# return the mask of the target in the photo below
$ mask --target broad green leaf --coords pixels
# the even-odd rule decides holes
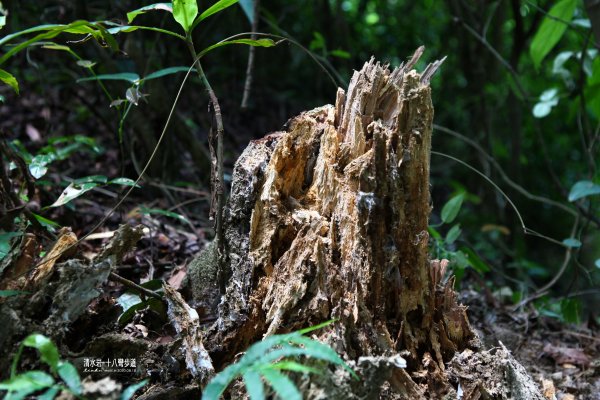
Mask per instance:
[[[10,251],[11,245],[11,240],[16,237],[22,236],[23,232],[4,232],[0,233],[0,259],[1,259]],[[2,292],[4,291],[0,291],[0,293]],[[0,297],[2,297],[1,293]]]
[[[256,40],[248,39],[237,39],[235,40],[231,40],[217,43],[202,50],[199,54],[200,57],[213,50],[220,47],[233,44],[242,44],[257,47],[274,47],[277,43],[270,39],[260,39]]]
[[[50,339],[40,334],[30,334],[23,342],[23,346],[31,347],[36,349],[40,352],[41,356],[41,360],[50,366],[53,371],[57,370],[59,359],[59,354],[57,349]]]
[[[600,194],[600,185],[595,184],[590,181],[579,181],[573,185],[568,196],[568,201],[572,202],[588,196]]]
[[[135,393],[135,392],[147,384],[149,382],[148,378],[143,380],[135,384],[133,384],[128,387],[123,391],[121,395],[120,400],[130,400],[131,398]]]
[[[48,207],[58,207],[64,205],[87,192],[93,189],[98,186],[98,183],[93,182],[89,182],[80,185],[72,183],[65,189],[57,200],[51,205]]]
[[[157,4],[148,5],[127,13],[128,23],[131,23],[138,15],[143,14],[148,11],[155,10],[162,10],[172,12],[172,3],[155,3]]]
[[[270,383],[274,390],[278,395],[281,399],[290,400],[302,400],[302,396],[299,390],[289,378],[276,370],[263,370],[262,373],[266,380]]]
[[[535,68],[539,69],[541,63],[546,56],[555,46],[559,42],[572,18],[577,4],[577,0],[561,0],[551,8],[534,37],[531,44],[530,52]]]
[[[36,391],[52,386],[54,383],[53,377],[47,373],[40,371],[30,371],[17,375],[11,379],[1,382],[0,383],[0,390],[8,390],[18,392],[27,392],[25,396]]]
[[[137,83],[140,79],[139,75],[135,73],[127,72],[122,73],[108,74],[103,74],[90,77],[82,78],[78,79],[77,82],[80,82],[96,80],[122,80],[127,81],[133,83]]]
[[[0,39],[0,46],[4,45],[13,39],[19,36],[31,33],[42,31],[47,31],[66,26],[62,24],[46,24],[30,28],[20,31],[7,35]]]
[[[171,67],[159,70],[152,73],[143,78],[143,81],[151,80],[154,79],[168,75],[177,73],[182,72],[187,72],[191,68],[183,66],[179,66],[181,67]]]
[[[568,239],[564,239],[562,242],[566,247],[573,248],[577,248],[581,247],[582,243],[578,239],[574,238],[566,238]]]
[[[532,113],[535,118],[543,118],[549,115],[553,107],[557,105],[559,103],[556,101],[552,102],[540,102],[535,104],[532,110]]]
[[[47,32],[42,33],[30,39],[18,44],[13,47],[0,58],[0,65],[4,63],[8,59],[17,53],[40,41],[51,39],[64,32],[69,32],[78,33],[78,31],[84,29],[81,27],[94,26],[94,24],[87,21],[76,21],[66,25],[48,25],[41,27],[43,28],[38,27],[16,33],[12,35],[9,35],[0,40],[0,45],[4,44],[7,40],[7,37],[12,38],[22,34],[27,31],[33,32],[46,30]]]
[[[122,308],[124,312],[126,311],[137,304],[141,303],[142,301],[140,297],[136,294],[135,294],[127,292],[117,298],[117,302]]]
[[[49,219],[37,214],[33,213],[32,213],[38,222],[47,229],[53,232],[55,231],[55,228],[59,228],[60,226],[59,224]]]
[[[90,183],[90,182],[103,184],[107,182],[108,178],[106,176],[102,175],[91,175],[93,176],[82,177],[84,178],[79,178],[74,180],[73,183],[78,184]]]
[[[84,68],[92,68],[96,63],[89,60],[79,60],[75,63],[80,66]]]
[[[547,90],[546,90],[540,95],[539,102],[533,107],[532,112],[535,118],[542,118],[550,114],[552,108],[558,104],[558,88],[552,88]]]
[[[441,213],[441,218],[444,223],[450,223],[454,221],[459,212],[463,202],[464,198],[464,193],[460,193],[448,201],[444,206]]]
[[[446,235],[445,242],[449,245],[455,242],[455,240],[459,237],[462,232],[461,227],[460,229],[460,224],[456,224],[450,229]]]
[[[80,395],[82,391],[82,387],[80,378],[77,369],[70,362],[60,361],[58,367],[58,374],[68,387],[71,391],[77,395]]]
[[[108,184],[114,184],[126,186],[132,186],[141,187],[140,185],[136,185],[134,180],[130,179],[131,178],[119,177],[121,178],[116,178],[108,182]]]
[[[15,290],[0,290],[0,298],[3,297],[8,297],[21,295],[25,294],[29,294],[30,292]]]
[[[467,247],[460,247],[460,253],[466,255],[466,261],[471,267],[482,275],[490,271],[490,268],[487,263],[486,263],[471,249]]]
[[[580,323],[581,309],[581,303],[578,299],[570,298],[566,298],[561,300],[560,304],[560,308],[562,316],[565,322],[577,324]]]
[[[193,23],[192,29],[196,27],[200,22],[208,17],[217,13],[237,3],[240,0],[219,0],[214,4],[202,13]]]
[[[429,234],[435,239],[439,241],[442,241],[442,237],[440,233],[432,226],[429,226],[428,229]]]
[[[254,2],[257,0],[239,0],[239,3],[241,7],[249,21],[252,26],[254,22]]]
[[[5,83],[12,87],[14,91],[18,94],[19,94],[19,86],[18,82],[14,76],[8,72],[2,69],[0,69],[0,80]]]
[[[48,169],[47,165],[55,160],[55,156],[52,154],[39,154],[32,158],[29,164],[28,168],[32,176],[36,179],[40,178],[46,174]]]
[[[255,371],[250,370],[244,373],[243,376],[244,381],[250,400],[265,400],[264,386],[261,379],[261,376]]]
[[[240,361],[227,367],[213,378],[205,388],[202,396],[202,400],[217,400],[229,385],[243,370],[248,368],[267,353],[270,348],[285,341],[290,337],[300,335],[296,333],[282,335],[274,335],[267,338],[250,346]]]
[[[54,385],[46,390],[43,394],[37,397],[36,400],[54,400],[56,396],[62,389],[59,385]]]
[[[173,0],[172,4],[173,6],[173,16],[176,21],[181,25],[183,29],[186,34],[190,31],[198,13],[198,9],[197,0]]]

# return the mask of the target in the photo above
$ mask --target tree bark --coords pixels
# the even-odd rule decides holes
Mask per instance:
[[[335,106],[320,107],[290,120],[286,132],[278,132],[252,142],[237,162],[234,170],[231,196],[225,212],[225,264],[228,284],[220,305],[212,304],[218,319],[204,341],[216,365],[222,365],[251,344],[267,335],[295,330],[333,319],[335,323],[315,334],[316,338],[328,343],[348,360],[364,360],[368,357],[400,355],[407,361],[406,369],[396,368],[386,376],[388,389],[406,396],[436,397],[453,390],[444,377],[445,365],[457,352],[474,345],[475,337],[468,321],[465,307],[457,304],[452,279],[443,280],[448,262],[428,259],[428,219],[430,212],[429,174],[433,110],[429,80],[441,62],[432,63],[421,75],[412,69],[422,52],[421,47],[410,61],[392,71],[371,59],[353,76],[347,92],[338,89]],[[203,298],[202,290],[196,290],[196,298]],[[207,285],[205,294],[216,289]]]

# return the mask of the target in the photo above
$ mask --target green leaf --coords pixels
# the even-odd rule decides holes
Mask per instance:
[[[257,47],[274,47],[277,43],[270,39],[260,39],[256,40],[248,39],[237,39],[235,40],[226,41],[217,43],[202,50],[199,54],[200,57],[217,48],[228,45],[235,44],[242,44]]]
[[[546,56],[555,46],[560,40],[573,17],[577,2],[576,0],[561,0],[551,8],[534,37],[531,44],[530,52],[535,68],[539,69],[541,63]]]
[[[317,373],[321,372],[318,369],[308,366],[299,363],[294,361],[289,361],[281,361],[274,364],[269,364],[263,368],[268,369],[275,369],[306,373]]]
[[[50,339],[40,334],[30,334],[23,342],[23,346],[31,347],[36,349],[40,352],[41,356],[41,360],[50,366],[53,371],[57,370],[59,359],[59,354],[57,349]]]
[[[49,219],[37,214],[33,213],[32,213],[38,222],[47,229],[53,232],[55,228],[59,228],[61,226],[59,224]]]
[[[600,194],[600,185],[595,184],[590,181],[579,181],[573,185],[568,196],[568,201],[572,202],[588,196]]]
[[[37,397],[37,400],[53,400],[59,392],[61,390],[61,386],[58,385],[54,385],[46,390],[43,394]]]
[[[124,312],[126,311],[137,304],[141,303],[142,301],[140,297],[136,294],[135,294],[127,292],[117,298],[117,302],[122,308]]]
[[[441,216],[443,223],[451,223],[455,219],[459,212],[463,202],[464,198],[464,193],[460,193],[452,198],[446,203],[442,209]]]
[[[73,183],[80,185],[80,184],[89,183],[97,183],[104,184],[106,183],[108,179],[106,176],[102,175],[91,175],[93,176],[82,177],[84,178],[79,178],[74,180]]]
[[[7,254],[8,254],[11,248],[11,240],[16,237],[22,236],[24,234],[21,232],[4,232],[0,234],[0,260]],[[2,297],[2,292],[10,292],[8,291],[0,291],[0,297]]]
[[[145,6],[127,13],[128,23],[131,23],[138,15],[143,14],[148,11],[155,10],[164,10],[172,13],[172,3],[157,3],[151,5]]]
[[[566,247],[573,248],[577,248],[581,247],[582,243],[578,239],[572,238],[567,238],[566,240],[565,238],[562,242]]]
[[[58,207],[66,204],[78,197],[91,190],[98,186],[98,183],[93,182],[89,182],[80,185],[75,183],[72,183],[66,188],[64,190],[57,200],[51,205],[48,207]]]
[[[82,387],[80,378],[77,369],[69,362],[65,361],[61,361],[58,365],[58,374],[72,392],[77,395],[80,395],[82,391]]]
[[[131,186],[142,187],[138,184],[136,186],[135,181],[129,178],[121,177],[112,180],[107,183],[110,184],[114,184],[126,186]]]
[[[540,102],[536,103],[532,110],[534,117],[538,118],[542,118],[550,114],[552,108],[558,105],[559,100],[558,95],[558,89],[552,88],[543,92],[540,96]]]
[[[195,19],[198,13],[198,9],[197,0],[173,0],[173,14],[174,18],[182,27],[185,33],[189,33],[191,29]]]
[[[2,69],[0,69],[0,80],[12,87],[14,91],[15,91],[18,96],[19,93],[19,87],[18,82],[14,76],[8,72]]]
[[[29,164],[28,168],[31,174],[35,179],[39,179],[47,173],[48,168],[47,166],[57,158],[52,154],[39,154],[32,158]]]
[[[487,263],[484,262],[472,249],[465,247],[460,247],[461,254],[466,255],[466,261],[472,268],[478,272],[483,275],[485,273],[490,272],[490,268]]]
[[[125,72],[123,73],[107,74],[103,74],[90,77],[82,78],[78,79],[77,82],[80,82],[96,80],[122,80],[130,82],[135,83],[139,82],[140,78],[136,73]]]
[[[330,55],[336,57],[346,59],[350,59],[351,55],[349,52],[340,49],[336,49],[329,52]]]
[[[145,379],[135,384],[133,384],[128,387],[123,391],[121,395],[120,400],[130,400],[134,393],[141,388],[146,385],[149,381],[148,379]]]
[[[1,2],[0,5],[0,29],[2,29],[6,24],[6,15],[8,14],[7,10],[3,8]]]
[[[92,68],[96,63],[89,60],[79,60],[75,63],[78,65],[84,68]]]
[[[449,245],[451,244],[461,235],[462,231],[460,227],[460,224],[456,224],[450,229],[446,235],[445,242]]]
[[[31,293],[26,291],[12,290],[0,290],[0,298],[3,297],[9,297],[27,294]]]
[[[195,20],[193,24],[192,29],[196,27],[201,21],[237,3],[240,0],[219,0],[214,4],[206,10]]]
[[[190,67],[181,66],[179,67],[171,67],[159,70],[152,73],[143,78],[143,81],[146,81],[154,79],[168,75],[177,73],[182,72],[186,72],[190,70]]]
[[[578,299],[570,298],[566,298],[561,300],[560,304],[560,308],[562,316],[565,322],[569,323],[578,324],[580,323],[581,309],[581,303]]]
[[[288,377],[281,373],[276,370],[266,370],[262,371],[263,375],[270,384],[281,399],[290,400],[302,400],[302,396],[300,392],[294,384]]]
[[[23,34],[39,31],[47,31],[14,46],[0,58],[0,65],[17,53],[27,48],[31,45],[37,42],[53,38],[64,32],[79,34],[87,34],[92,33],[96,36],[98,35],[96,30],[95,30],[90,27],[95,27],[95,24],[87,21],[75,21],[67,25],[44,25],[17,32],[14,34],[5,36],[4,38],[0,39],[0,46],[12,39]],[[89,29],[85,28],[88,27],[93,31],[91,33]]]
[[[244,382],[246,386],[247,391],[251,400],[265,400],[264,386],[261,379],[260,375],[255,371],[250,370],[244,373],[243,376]]]
[[[0,390],[5,390],[17,392],[24,394],[23,398],[29,394],[42,389],[52,386],[54,383],[53,377],[47,373],[40,371],[30,371],[17,375],[10,379],[2,382],[0,382]]]

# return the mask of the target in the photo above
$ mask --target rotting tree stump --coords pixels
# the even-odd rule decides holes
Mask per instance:
[[[335,106],[320,107],[290,120],[286,132],[278,132],[251,142],[235,165],[231,195],[225,211],[225,250],[221,260],[227,285],[219,304],[209,301],[219,289],[207,263],[211,256],[205,254],[192,267],[190,274],[197,299],[218,316],[218,320],[205,338],[207,349],[218,365],[231,361],[234,356],[267,335],[295,330],[333,319],[338,321],[313,335],[330,345],[361,372],[365,380],[356,384],[349,378],[321,379],[321,384],[336,388],[324,395],[305,381],[302,388],[309,398],[441,398],[456,395],[444,367],[458,351],[475,347],[477,340],[468,322],[465,307],[457,304],[452,279],[442,284],[447,262],[428,259],[428,218],[431,210],[429,186],[430,154],[433,113],[429,80],[441,62],[431,63],[421,75],[412,69],[422,52],[420,47],[410,61],[392,71],[371,59],[353,76],[347,92],[338,88]],[[407,360],[406,368],[398,368],[397,355]]]

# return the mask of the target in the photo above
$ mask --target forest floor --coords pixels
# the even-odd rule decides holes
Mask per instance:
[[[135,373],[115,373],[97,372],[90,374],[95,382],[106,376],[127,385],[149,376],[150,381],[142,398],[164,398],[167,394],[184,397],[199,395],[199,387],[192,385],[185,367],[169,356],[171,347],[177,345],[176,333],[163,309],[154,306],[139,295],[144,304],[123,312],[131,303],[132,289],[115,280],[109,280],[101,294],[88,305],[84,313],[66,329],[58,346],[62,355],[77,366],[83,378],[84,359],[130,357],[137,358],[139,367]],[[159,287],[162,280],[181,292],[185,300],[191,302],[191,294],[186,285],[186,267],[193,257],[206,245],[211,227],[205,217],[189,217],[206,214],[206,191],[189,186],[144,185],[141,190],[136,190],[96,233],[80,243],[76,254],[68,259],[93,260],[120,224],[144,225],[147,229],[135,249],[128,252],[114,271],[122,277],[151,289]],[[540,386],[548,399],[600,399],[600,340],[597,327],[567,325],[555,319],[540,315],[532,308],[517,312],[511,311],[511,305],[501,306],[488,304],[472,282],[463,281],[460,300],[469,307],[468,314],[471,322],[482,338],[486,349],[499,345],[500,340],[524,366]],[[114,177],[119,174],[119,158],[117,150],[109,150],[93,161],[85,154],[77,154],[53,165],[43,185],[38,186],[38,200],[41,205],[51,204],[64,188],[60,184],[68,177],[81,177],[98,174]],[[44,216],[64,226],[70,226],[78,238],[83,237],[103,216],[107,215],[124,191],[112,186],[90,192],[72,202],[70,206],[46,210]],[[2,116],[7,127],[26,127],[25,147],[41,148],[42,142],[34,125],[27,122],[23,113]],[[45,332],[44,317],[48,315],[47,311],[37,313],[28,326]],[[19,366],[21,370],[39,366],[33,353],[25,354]],[[15,350],[27,331],[13,336],[4,348]],[[48,251],[54,242],[49,235],[38,233],[43,249]],[[215,318],[197,308],[201,323],[208,326]],[[175,195],[178,203],[174,204],[160,196],[165,190]],[[184,212],[181,204],[189,204],[202,198],[202,204]],[[143,204],[146,210],[162,210],[167,212],[140,212]],[[26,309],[29,301],[13,302]],[[4,367],[10,362],[8,351],[2,363]],[[0,371],[0,380],[8,377]],[[51,280],[61,279],[58,273]],[[30,262],[32,269],[38,259]]]

